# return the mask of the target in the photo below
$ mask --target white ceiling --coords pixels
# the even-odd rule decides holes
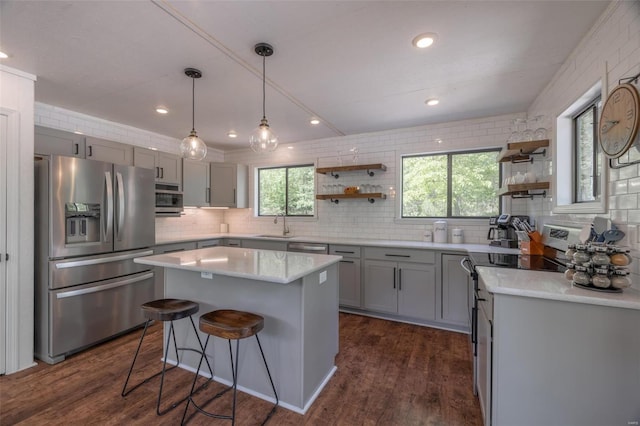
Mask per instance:
[[[266,60],[267,89],[266,116],[282,143],[525,111],[606,7],[609,1],[304,1],[14,1],[0,0],[0,50],[11,55],[1,63],[37,75],[36,94],[37,101],[178,138],[186,137],[191,128],[191,80],[182,73],[185,67],[199,68],[204,76],[196,81],[195,128],[209,146],[224,149],[244,148],[262,116],[262,58],[253,52],[256,42],[272,43],[276,53]],[[434,46],[420,51],[411,45],[412,38],[425,31],[439,34]],[[167,106],[171,112],[163,117],[154,112],[157,105]],[[439,97],[440,105],[427,108],[425,99]],[[315,127],[308,124],[313,115],[323,120]],[[226,137],[231,129],[240,135],[235,141]]]

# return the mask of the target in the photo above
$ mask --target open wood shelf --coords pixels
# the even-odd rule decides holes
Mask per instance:
[[[376,198],[382,199],[386,199],[386,194],[382,193],[356,193],[354,194],[317,194],[316,197],[317,200],[329,200],[333,202],[338,203],[338,199],[366,199],[373,204]]]
[[[330,167],[316,168],[316,173],[321,174],[329,174],[337,178],[339,176],[337,172],[358,171],[365,170],[369,176],[373,176],[374,174],[373,170],[377,170],[386,171],[387,169],[386,165],[379,163],[374,164],[353,165],[343,166],[334,166]]]
[[[550,182],[537,182],[535,183],[510,184],[505,188],[501,188],[498,193],[499,196],[512,196],[512,198],[533,198],[533,196],[541,196],[546,197],[546,191],[550,186]],[[544,192],[538,192],[532,193],[528,191],[539,191],[541,190]]]
[[[498,162],[516,162],[514,163],[531,161],[530,156],[533,155],[545,155],[546,149],[541,153],[534,152],[541,148],[545,148],[549,146],[549,142],[548,138],[543,140],[508,143],[506,147],[502,149],[498,157]]]

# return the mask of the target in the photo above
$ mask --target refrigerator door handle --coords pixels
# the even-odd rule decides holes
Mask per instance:
[[[140,257],[148,256],[153,254],[153,250],[147,250],[145,251],[115,256],[104,257],[92,259],[60,262],[55,264],[55,268],[59,270],[64,269],[86,266],[105,264],[124,260],[133,259]]]
[[[118,216],[115,224],[116,238],[119,241],[123,240],[121,234],[125,219],[125,199],[123,179],[121,172],[116,172],[117,191],[118,211]]]
[[[62,292],[56,294],[56,298],[59,299],[71,297],[103,291],[109,289],[120,287],[153,278],[154,274],[151,272],[137,277],[123,280],[116,282],[83,289],[66,291]]]
[[[105,171],[105,191],[106,195],[105,199],[106,211],[106,220],[103,220],[103,240],[106,242],[110,242],[111,238],[110,237],[112,233],[113,215],[113,185],[111,176],[111,172]]]

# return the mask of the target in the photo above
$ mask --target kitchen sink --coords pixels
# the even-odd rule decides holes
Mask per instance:
[[[287,239],[295,237],[291,235],[286,235],[268,234],[260,234],[262,235],[257,235],[257,237],[274,238]]]

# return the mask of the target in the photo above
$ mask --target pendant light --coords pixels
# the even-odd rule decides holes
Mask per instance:
[[[201,161],[207,154],[207,147],[203,140],[197,136],[195,129],[195,79],[201,78],[202,74],[199,70],[192,68],[186,68],[184,71],[186,75],[192,79],[192,129],[189,135],[182,140],[180,146],[180,151],[183,158]]]
[[[250,147],[255,152],[261,153],[274,151],[278,145],[278,141],[277,137],[270,128],[266,117],[265,106],[266,91],[265,91],[266,69],[266,57],[270,56],[275,52],[272,46],[266,43],[259,43],[255,45],[255,53],[263,57],[263,80],[262,84],[263,94],[263,116],[259,126],[252,134],[250,140]]]

